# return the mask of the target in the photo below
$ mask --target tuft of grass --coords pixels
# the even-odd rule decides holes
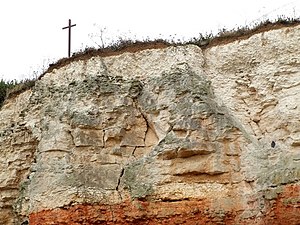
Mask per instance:
[[[1,78],[0,85],[0,108],[3,106],[4,102],[7,98],[10,98],[15,96],[29,89],[35,85],[35,83],[36,79],[25,79],[20,81],[14,80],[10,81],[6,81],[2,79]]]
[[[255,34],[263,32],[274,29],[278,29],[284,27],[298,25],[300,24],[300,18],[291,18],[283,16],[279,16],[276,20],[272,21],[267,19],[267,20],[262,21],[251,24],[253,25],[248,25],[229,30],[225,29],[221,29],[216,35],[212,34],[213,33],[202,35],[204,34],[199,34],[199,37],[193,38],[184,44],[193,44],[197,45],[202,48],[206,48],[209,47],[228,43],[233,41],[238,40],[246,39]]]
[[[8,90],[12,88],[16,85],[17,81],[6,81],[2,79],[0,81],[0,105],[1,107],[4,101],[5,101]]]
[[[7,98],[13,97],[29,89],[35,85],[35,83],[36,79],[26,79],[19,81],[16,85],[9,89],[8,88],[7,94]]]
[[[73,53],[72,57],[68,58],[63,58],[59,60],[55,63],[49,65],[49,68],[37,79],[41,79],[46,73],[52,72],[54,69],[58,69],[74,61],[85,60],[95,56],[101,56],[105,57],[108,56],[117,55],[126,52],[136,52],[147,49],[162,48],[175,45],[177,43],[162,39],[157,39],[153,40],[147,39],[141,41],[139,40],[135,40],[120,38],[114,42],[106,47],[95,48],[93,47],[88,47],[78,52]]]
[[[202,35],[201,32],[198,37],[192,38],[186,42],[171,36],[170,40],[160,39],[156,39],[152,40],[148,38],[141,40],[133,40],[129,38],[124,38],[120,37],[108,46],[104,46],[103,37],[99,36],[102,41],[102,45],[98,45],[99,48],[88,47],[74,54],[69,58],[64,58],[60,59],[56,62],[49,65],[48,69],[43,72],[37,79],[41,79],[45,74],[51,72],[55,69],[58,69],[74,61],[85,60],[95,56],[100,56],[104,57],[108,56],[117,55],[126,52],[136,52],[147,49],[161,48],[191,44],[196,45],[203,49],[218,45],[226,44],[238,40],[246,39],[255,34],[274,29],[279,29],[283,27],[300,25],[300,18],[291,18],[283,16],[279,16],[275,21],[266,20],[242,27],[238,27],[231,30],[221,29],[216,35],[211,33]],[[0,107],[1,107],[6,98],[12,97],[34,86],[36,79],[27,79],[19,82],[13,81],[7,82],[3,80],[0,81]]]
[[[39,79],[45,74],[54,70],[54,69],[58,69],[66,65],[71,62],[75,61],[88,59],[95,56],[101,56],[103,57],[121,54],[121,53],[126,52],[135,52],[147,49],[160,48],[171,46],[177,46],[189,44],[193,44],[198,46],[203,49],[217,45],[220,45],[232,42],[238,40],[246,39],[253,35],[257,33],[263,32],[274,29],[278,29],[283,27],[299,25],[300,23],[300,18],[292,18],[281,16],[279,16],[276,20],[272,21],[268,20],[257,22],[253,24],[242,27],[238,27],[231,30],[221,29],[216,35],[212,33],[202,35],[201,32],[198,37],[192,38],[186,42],[171,36],[170,35],[171,39],[167,40],[163,39],[156,39],[152,40],[148,38],[141,40],[133,40],[129,38],[124,38],[120,37],[109,45],[105,47],[104,44],[97,46],[100,48],[88,47],[78,52],[73,54],[71,58],[63,58],[59,60],[55,63],[49,65],[49,67],[39,78]]]

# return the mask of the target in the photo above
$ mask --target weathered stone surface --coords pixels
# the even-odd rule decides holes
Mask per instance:
[[[6,102],[0,112],[0,224],[20,224],[28,220],[32,225],[43,224],[198,224],[297,224],[300,219],[300,150],[299,105],[300,93],[299,44],[300,26],[291,28],[284,28],[254,35],[248,39],[202,50],[196,46],[190,45],[148,50],[103,58],[99,57],[73,62],[42,77],[31,91],[27,91]]]
[[[72,133],[74,143],[76,147],[80,147],[80,146],[84,147],[89,146],[98,146],[103,147],[103,132],[102,130],[86,129],[75,128]]]

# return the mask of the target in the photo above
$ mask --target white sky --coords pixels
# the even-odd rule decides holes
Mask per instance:
[[[6,80],[31,78],[40,74],[42,70],[46,69],[50,63],[67,56],[67,49],[68,31],[61,28],[68,25],[68,18],[72,19],[72,23],[76,23],[76,27],[72,28],[72,52],[77,51],[87,46],[96,47],[96,43],[101,44],[100,37],[100,29],[106,28],[103,36],[107,44],[112,39],[116,40],[118,36],[127,37],[135,37],[139,39],[148,38],[167,38],[171,37],[187,39],[194,37],[198,37],[200,33],[216,33],[223,28],[230,29],[260,21],[265,18],[273,18],[279,15],[285,15],[291,17],[300,17],[300,0],[201,0],[93,0],[86,0],[82,1],[68,0],[10,0],[0,2],[0,77]]]

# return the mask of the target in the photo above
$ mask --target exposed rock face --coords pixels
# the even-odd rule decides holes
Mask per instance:
[[[73,62],[66,66],[47,74],[37,82],[33,90],[25,92],[7,102],[0,111],[0,150],[1,156],[0,171],[0,224],[25,224],[27,220],[31,225],[67,224],[222,224],[299,224],[300,216],[300,26],[292,28],[285,28],[254,35],[249,39],[203,50],[193,45],[155,49],[109,57],[94,57],[88,60]]]

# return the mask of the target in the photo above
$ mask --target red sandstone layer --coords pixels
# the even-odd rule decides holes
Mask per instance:
[[[127,202],[117,205],[77,205],[64,208],[59,208],[30,214],[30,224],[33,225],[85,225],[108,224],[134,224],[141,225],[147,224],[151,225],[160,224],[189,224],[193,225],[200,224],[255,224],[260,225],[264,224],[271,225],[300,225],[300,186],[290,185],[283,190],[276,200],[271,200],[269,203],[270,206],[268,212],[260,217],[244,219],[241,216],[242,211],[237,210],[233,212],[215,212],[210,209],[207,201],[187,200],[172,202],[160,202],[138,201]]]
[[[271,208],[267,214],[265,220],[264,218],[265,224],[292,225],[299,225],[300,223],[300,186],[298,185],[287,185],[277,199],[270,202]]]
[[[132,201],[134,202],[129,202],[118,205],[77,205],[67,208],[62,208],[35,213],[30,215],[30,224],[37,225],[48,225],[52,224],[67,225],[76,225],[83,224],[87,225],[106,224],[138,224],[142,225],[147,224],[151,225],[158,224],[209,224],[213,222],[215,223],[223,221],[231,221],[234,216],[228,215],[219,215],[223,218],[218,218],[218,215],[214,218],[211,217],[208,207],[203,201],[190,201],[168,202],[154,202]]]

